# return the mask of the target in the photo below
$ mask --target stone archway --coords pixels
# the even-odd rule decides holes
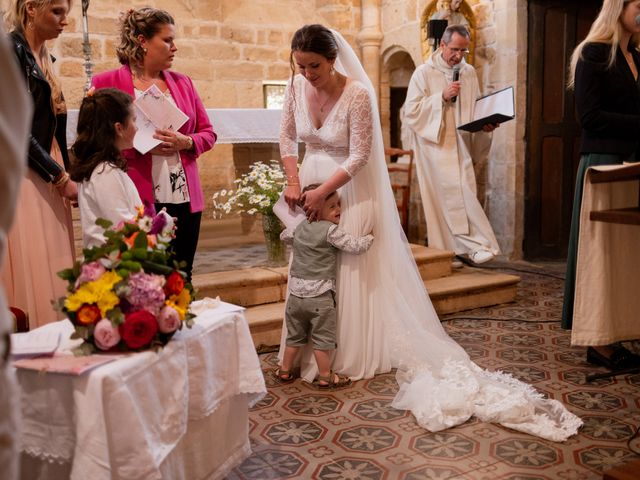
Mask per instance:
[[[406,49],[397,45],[393,45],[385,50],[382,55],[382,65],[380,95],[381,116],[385,146],[402,147],[401,138],[401,125],[399,117],[399,111],[404,102],[411,77],[416,67],[412,57]],[[409,216],[410,221],[408,237],[411,242],[425,244],[426,228],[418,184],[416,175],[413,175],[413,180],[411,188],[410,212]]]

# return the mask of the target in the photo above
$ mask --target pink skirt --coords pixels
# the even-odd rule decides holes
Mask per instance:
[[[61,319],[64,316],[53,308],[53,302],[66,293],[66,283],[56,273],[72,266],[75,256],[70,203],[61,196],[56,188],[50,183],[45,182],[34,170],[28,168],[28,172],[22,183],[15,219],[7,240],[7,250],[2,268],[2,282],[7,298],[8,305],[22,309],[28,314],[30,329]],[[52,150],[52,157],[62,164],[62,156],[55,141]]]

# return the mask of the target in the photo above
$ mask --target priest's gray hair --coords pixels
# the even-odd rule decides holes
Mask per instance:
[[[464,25],[458,24],[450,25],[445,29],[441,40],[446,46],[450,42],[454,33],[456,33],[465,38],[470,40],[470,34],[468,30]]]

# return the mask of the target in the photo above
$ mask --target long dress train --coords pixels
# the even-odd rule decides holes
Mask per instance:
[[[430,431],[437,431],[460,424],[474,415],[484,421],[497,422],[509,427],[555,441],[562,441],[576,433],[582,422],[558,401],[544,398],[530,386],[503,373],[483,370],[473,363],[462,347],[449,337],[442,326],[426,291],[400,223],[385,163],[380,123],[373,89],[353,50],[338,32],[333,32],[339,48],[336,69],[351,79],[321,127],[316,129],[310,121],[305,92],[308,83],[301,75],[296,76],[287,89],[281,129],[281,156],[297,155],[297,139],[305,143],[306,150],[300,173],[301,185],[327,180],[338,167],[346,170],[353,178],[340,189],[342,208],[340,227],[352,234],[361,235],[373,231],[374,244],[364,255],[341,254],[338,261],[337,296],[338,313],[337,348],[333,364],[334,370],[355,379],[366,378],[396,368],[400,389],[393,403],[394,408],[411,410],[419,424]],[[317,372],[310,351],[305,350],[301,360],[303,377],[311,381]]]

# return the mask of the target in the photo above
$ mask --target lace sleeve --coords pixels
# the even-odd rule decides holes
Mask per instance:
[[[327,235],[327,241],[332,245],[342,251],[355,254],[361,254],[367,251],[370,247],[373,241],[373,235],[367,235],[360,237],[354,236],[342,230],[336,225],[332,225],[329,229]]]
[[[349,129],[350,127],[349,149],[350,155],[344,164],[343,169],[352,177],[368,162],[372,147],[373,135],[373,122],[371,102],[366,88],[360,88],[355,95],[349,107]]]
[[[281,157],[298,157],[298,152],[297,133],[295,119],[295,98],[294,85],[295,81],[290,81],[286,87],[284,103],[280,127],[279,144]]]

